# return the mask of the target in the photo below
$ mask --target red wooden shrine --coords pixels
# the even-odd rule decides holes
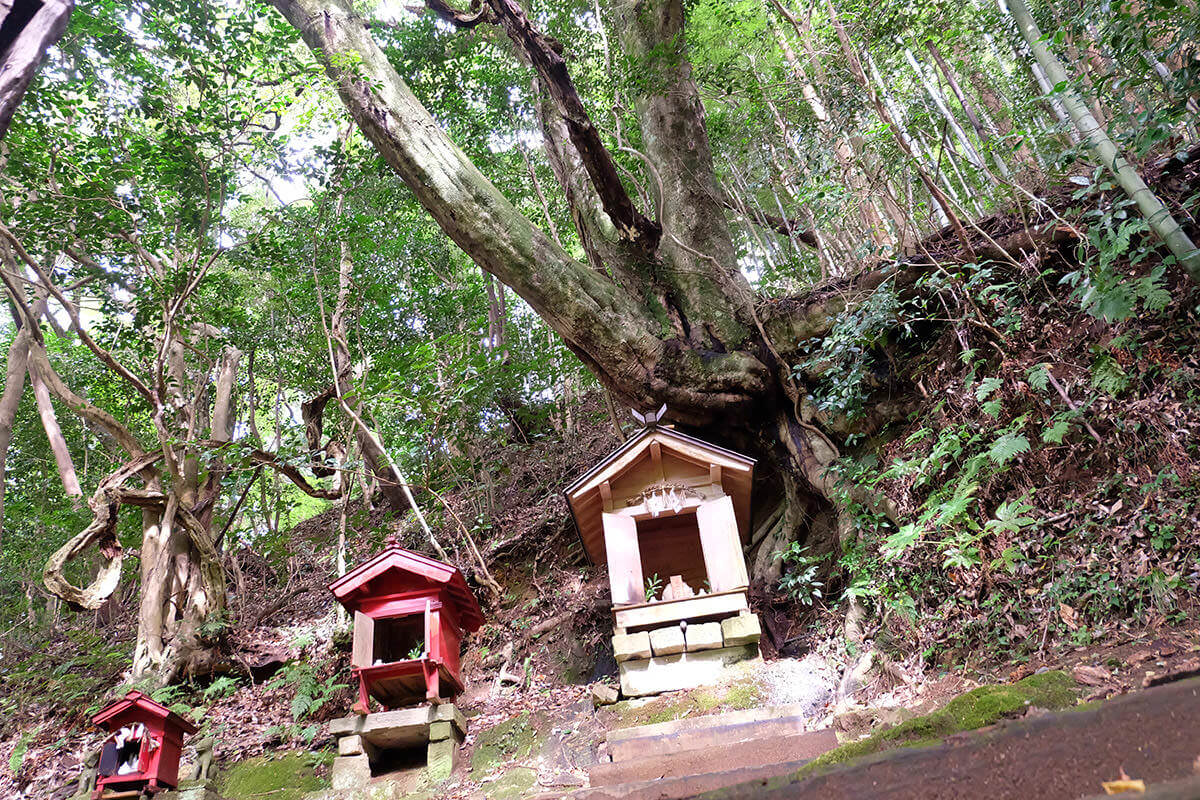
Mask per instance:
[[[184,736],[196,733],[198,729],[192,723],[137,690],[128,693],[125,697],[102,710],[92,718],[92,723],[110,732],[102,746],[96,787],[91,798],[97,800],[106,794],[160,790],[177,787],[179,766]]]
[[[427,701],[435,704],[455,699],[464,689],[460,671],[460,644],[463,633],[477,631],[484,620],[478,603],[457,568],[400,547],[393,536],[389,536],[385,551],[344,575],[329,586],[336,599],[354,616],[353,631],[352,672],[359,684],[359,700],[353,710],[358,713],[369,713],[369,697],[373,697],[387,710]]]

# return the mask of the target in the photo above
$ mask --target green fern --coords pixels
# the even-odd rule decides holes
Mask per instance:
[[[1129,378],[1118,362],[1110,354],[1104,353],[1099,356],[1091,366],[1093,388],[1115,397],[1127,388],[1129,383]]]
[[[916,524],[907,524],[886,538],[880,550],[885,558],[893,559],[898,557],[915,543],[921,534],[921,530]]]
[[[995,377],[989,377],[983,379],[975,389],[975,397],[977,401],[981,402],[985,400],[998,389],[1002,384],[1002,380]]]
[[[1049,386],[1048,364],[1037,364],[1027,373],[1027,380],[1031,388],[1041,392],[1047,391]]]
[[[1018,455],[1029,451],[1031,447],[1027,437],[1014,431],[1006,433],[995,440],[987,454],[995,465],[1002,467]]]
[[[1044,430],[1041,437],[1043,442],[1054,444],[1061,444],[1065,436],[1069,431],[1070,423],[1064,419],[1056,419],[1050,427]]]
[[[1011,532],[1015,533],[1026,527],[1036,524],[1038,520],[1028,515],[1036,509],[1025,502],[1023,498],[1012,501],[1008,501],[1002,504],[996,509],[994,517],[985,524],[985,530],[991,533]]]

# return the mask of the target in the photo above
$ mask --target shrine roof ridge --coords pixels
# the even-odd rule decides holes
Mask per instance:
[[[122,698],[110,704],[92,717],[92,723],[96,725],[107,729],[109,722],[116,717],[136,707],[153,716],[180,727],[187,734],[195,734],[199,728],[189,720],[154,700],[143,692],[136,690],[131,690]]]
[[[703,449],[741,463],[751,468],[756,464],[756,460],[745,455],[702,439],[683,433],[672,428],[657,426],[649,426],[642,429],[625,441],[562,491],[568,498],[623,455],[634,449],[645,440],[660,435],[668,439],[673,439],[683,444]]]
[[[432,582],[443,584],[454,601],[465,630],[476,631],[483,623],[482,612],[476,598],[457,567],[399,546],[393,537],[389,537],[389,546],[373,558],[359,565],[327,586],[338,601],[346,605],[355,591],[373,579],[393,569],[422,577]]]

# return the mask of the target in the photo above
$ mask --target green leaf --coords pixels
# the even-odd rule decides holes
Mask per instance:
[[[981,402],[986,399],[1002,385],[1002,380],[995,377],[988,377],[981,381],[975,390],[975,396],[976,400]]]
[[[1030,386],[1038,391],[1045,392],[1049,386],[1049,375],[1047,367],[1045,363],[1036,365],[1030,369],[1027,375],[1027,380]]]
[[[312,704],[312,698],[298,692],[293,698],[291,704],[291,713],[294,720],[299,720],[308,712]]]
[[[1024,435],[1014,432],[1009,432],[998,438],[992,445],[987,455],[997,466],[1003,466],[1019,454],[1027,452],[1032,448]]]
[[[886,558],[893,559],[899,556],[916,542],[922,530],[915,524],[907,524],[885,539],[881,547],[881,553]]]
[[[1116,396],[1126,389],[1130,380],[1120,365],[1111,355],[1104,353],[1099,356],[1093,364],[1091,370],[1093,387],[1109,395]]]
[[[1069,421],[1062,419],[1058,419],[1048,428],[1044,430],[1041,437],[1043,442],[1055,444],[1061,444],[1070,427]]]

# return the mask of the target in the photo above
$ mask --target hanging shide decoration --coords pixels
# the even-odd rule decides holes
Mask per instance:
[[[704,497],[700,492],[684,483],[675,481],[661,481],[646,487],[641,494],[629,501],[629,507],[644,505],[646,509],[653,517],[657,517],[668,509],[673,513],[679,513],[689,500],[703,501]]]

